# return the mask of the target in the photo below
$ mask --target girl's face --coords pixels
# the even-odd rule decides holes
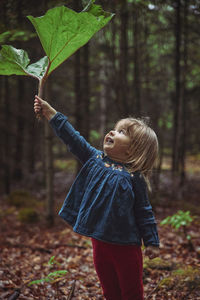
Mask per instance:
[[[103,144],[103,149],[106,155],[113,160],[124,163],[125,162],[127,162],[128,154],[129,156],[129,151],[131,140],[129,136],[126,128],[124,122],[120,122],[115,126],[114,130],[112,130],[105,136]]]

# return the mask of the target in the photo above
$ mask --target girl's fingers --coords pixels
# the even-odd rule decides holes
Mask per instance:
[[[34,110],[36,113],[40,111],[42,109],[41,102],[40,104],[38,100],[35,100],[34,103]]]

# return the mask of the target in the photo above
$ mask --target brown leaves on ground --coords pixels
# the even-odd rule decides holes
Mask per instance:
[[[42,222],[33,225],[23,224],[18,221],[17,216],[18,212],[15,208],[10,209],[2,200],[1,211],[8,211],[1,217],[0,230],[0,299],[7,299],[15,293],[20,295],[16,299],[26,300],[69,299],[103,299],[99,282],[93,266],[92,249],[90,239],[76,234],[57,216],[54,228],[49,228]],[[199,274],[196,270],[200,268],[200,263],[198,251],[200,247],[199,234],[200,236],[200,225],[197,221],[196,224],[192,224],[189,229],[196,251],[191,251],[188,246],[182,235],[165,226],[159,226],[159,230],[161,242],[161,252],[159,260],[148,261],[147,257],[144,260],[144,287],[146,299],[156,299],[160,300],[165,299],[195,300],[200,299],[200,278]],[[50,282],[44,282],[39,284],[27,285],[32,281],[47,277],[49,273],[60,270],[67,270],[66,276],[56,278]],[[161,220],[167,215],[171,215],[170,211],[164,212],[161,209],[157,214],[157,218]],[[75,284],[75,289],[73,298],[68,295]],[[47,264],[52,256],[56,256],[53,264]],[[192,280],[190,274],[196,274]]]

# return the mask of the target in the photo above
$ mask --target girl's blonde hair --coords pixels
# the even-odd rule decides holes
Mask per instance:
[[[152,170],[155,165],[156,160],[158,155],[158,140],[156,134],[153,129],[148,126],[146,119],[139,119],[130,117],[130,118],[121,119],[117,122],[116,126],[121,126],[126,129],[127,133],[131,140],[130,149],[130,153],[128,157],[127,163],[127,167],[130,172],[134,172],[139,171],[143,175],[149,189],[151,190],[149,179]]]

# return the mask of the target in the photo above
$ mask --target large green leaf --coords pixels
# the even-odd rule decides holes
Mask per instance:
[[[48,63],[48,59],[46,56],[41,59],[37,62],[30,65],[29,66],[30,60],[27,53],[27,52],[21,49],[17,49],[12,46],[8,45],[3,45],[1,50],[0,53],[0,74],[3,75],[25,75],[29,76],[36,77],[40,80],[42,78],[46,70]]]
[[[114,15],[103,11],[99,5],[93,5],[94,0],[90,2],[86,9],[82,12],[78,13],[64,6],[57,7],[49,10],[47,12],[44,16],[40,17],[27,16],[32,23],[36,30],[39,37],[44,50],[49,59],[50,65],[47,76],[48,75],[77,50],[89,41],[92,36],[109,22]]]
[[[28,55],[26,51],[12,47],[13,46],[3,45],[0,54],[0,74],[3,75],[10,75],[14,74],[19,75],[27,75],[26,71],[25,71],[30,61],[28,57]]]

